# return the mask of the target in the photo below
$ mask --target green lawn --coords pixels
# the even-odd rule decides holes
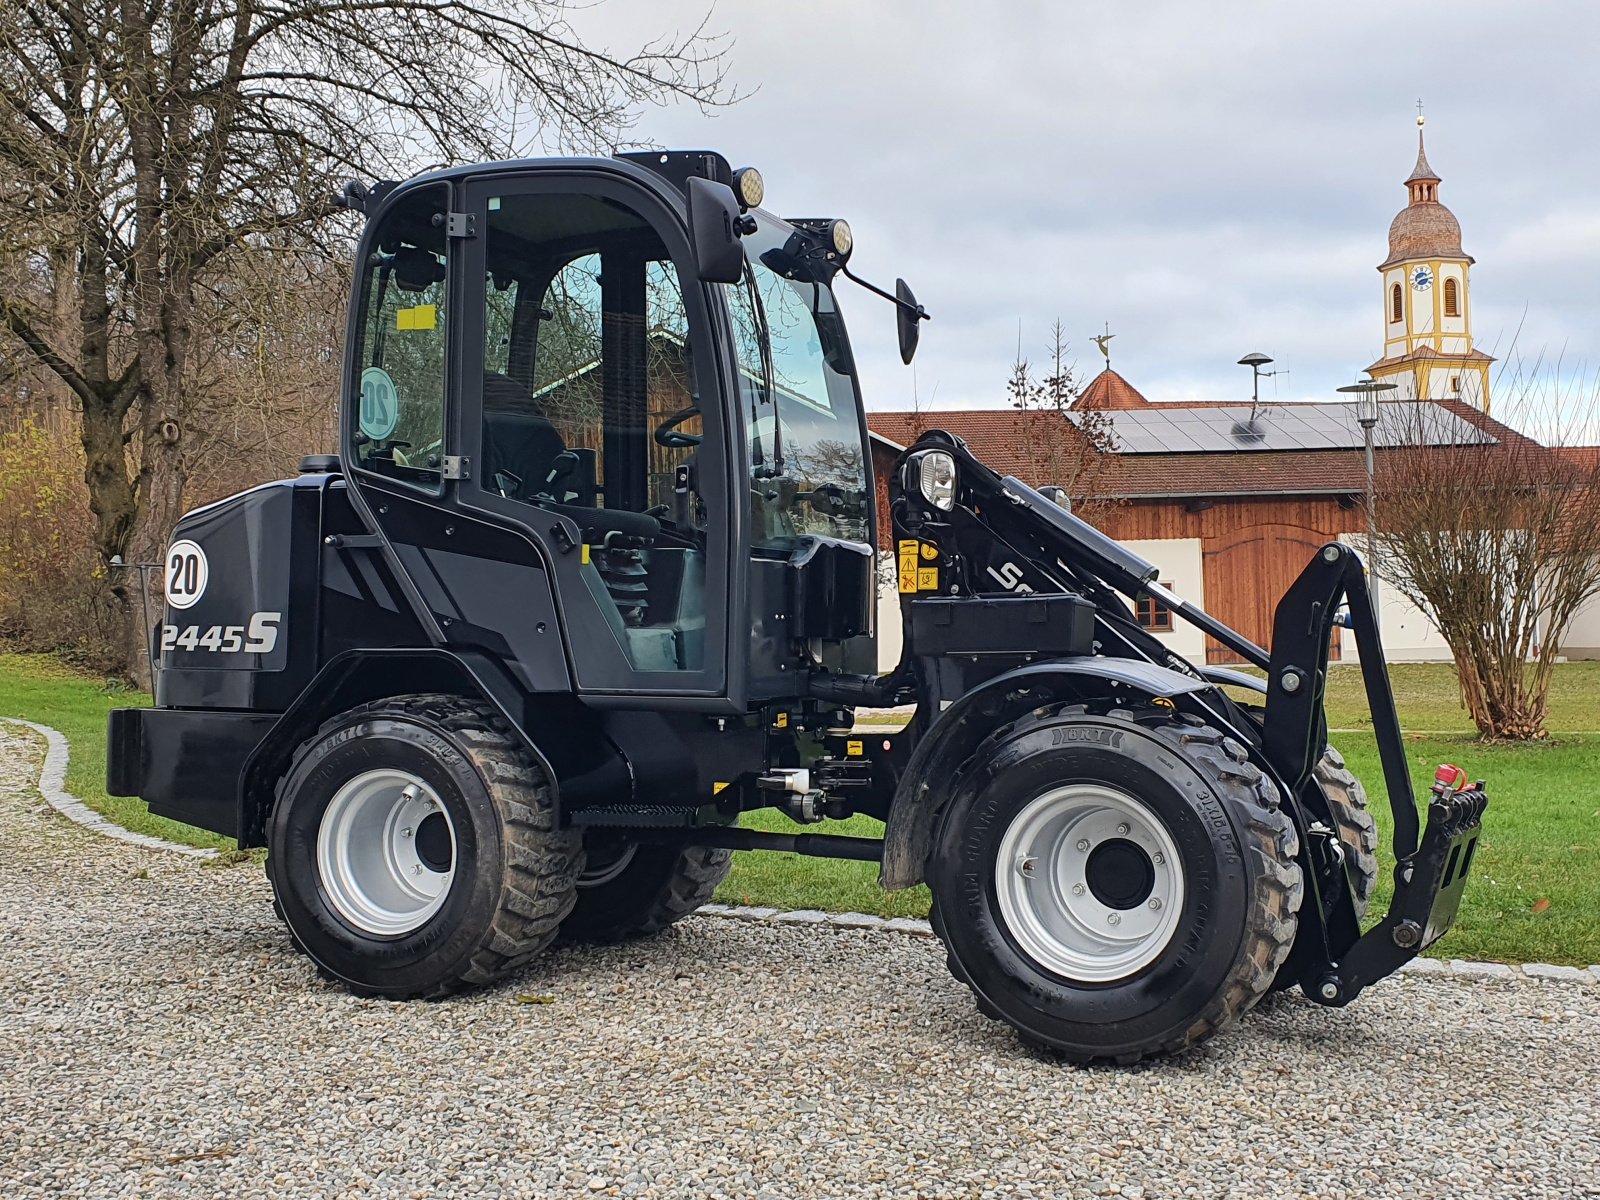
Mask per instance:
[[[1450,731],[1473,732],[1472,724],[1461,701],[1453,665],[1440,663],[1404,663],[1389,665],[1389,675],[1404,727],[1411,730],[1430,732]],[[1558,664],[1553,677],[1547,726],[1552,734],[1600,731],[1600,661],[1593,660]],[[1369,729],[1371,725],[1359,665],[1337,664],[1331,666],[1326,704],[1331,729]]]
[[[94,809],[133,831],[199,846],[231,848],[234,841],[151,814],[141,800],[108,796],[105,791],[105,761],[107,713],[113,708],[149,705],[150,697],[145,693],[109,687],[103,681],[89,678],[47,656],[0,654],[0,716],[20,717],[59,729],[70,743],[67,790]]]
[[[1490,745],[1462,734],[1408,734],[1407,749],[1417,789],[1427,788],[1437,763],[1448,760],[1489,781],[1492,805],[1457,928],[1433,951],[1442,956],[1589,965],[1600,961],[1600,794],[1591,782],[1600,778],[1600,733],[1565,732],[1600,728],[1600,664],[1582,662],[1557,668],[1551,740],[1536,745]],[[0,655],[0,715],[19,716],[51,725],[66,734],[72,749],[68,788],[88,804],[130,828],[198,845],[227,847],[228,840],[150,815],[139,801],[106,797],[104,790],[104,730],[109,708],[149,702],[138,693],[110,689],[44,657]],[[926,889],[888,894],[877,887],[875,865],[764,852],[740,854],[717,899],[727,903],[918,916],[927,912]],[[1456,702],[1452,672],[1442,665],[1399,665],[1392,670],[1404,722],[1409,729],[1464,730],[1466,721]],[[1335,726],[1360,728],[1359,686],[1352,668],[1337,668],[1330,690],[1330,718]],[[1372,784],[1381,779],[1373,735],[1352,732],[1334,738],[1357,773]],[[810,828],[871,837],[881,831],[876,822],[860,818]],[[751,827],[793,831],[794,826],[769,811],[746,816]],[[1381,878],[1377,912],[1388,901],[1388,863]],[[1387,841],[1388,813],[1380,796],[1374,805]]]

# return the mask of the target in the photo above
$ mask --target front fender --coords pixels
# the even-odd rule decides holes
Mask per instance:
[[[995,677],[959,698],[918,732],[918,740],[897,785],[886,823],[881,883],[886,889],[901,889],[921,882],[940,816],[951,797],[950,784],[960,766],[992,732],[1026,713],[1049,703],[1095,699],[1166,699],[1211,688],[1211,683],[1141,660],[1097,656],[1063,659],[1031,664]],[[925,717],[919,712],[912,729]]]

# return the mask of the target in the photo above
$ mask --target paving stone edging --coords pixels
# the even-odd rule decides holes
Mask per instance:
[[[68,742],[59,731],[46,725],[18,718],[0,717],[0,722],[29,729],[43,737],[47,746],[37,785],[39,791],[49,805],[68,819],[91,831],[145,848],[173,852],[194,858],[209,859],[217,857],[216,849],[192,847],[132,831],[95,812],[64,788],[69,756]]]
[[[200,859],[216,858],[217,850],[192,847],[132,831],[97,813],[64,789],[69,750],[65,736],[50,726],[18,718],[0,717],[0,722],[27,728],[43,737],[47,746],[37,788],[50,806],[75,823],[94,832],[149,849],[162,850]],[[820,910],[780,910],[768,907],[708,904],[697,910],[694,916],[751,921],[783,925],[886,932],[933,938],[930,922],[914,918],[887,918],[854,912],[831,913]],[[1502,963],[1416,958],[1401,968],[1402,973],[1443,976],[1482,981],[1526,979],[1587,984],[1600,983],[1600,963],[1585,969],[1569,966],[1535,963],[1512,965]]]
[[[693,915],[773,924],[890,932],[930,938],[934,935],[929,921],[913,918],[886,918],[860,913],[831,913],[818,910],[783,911],[768,907],[706,904]],[[1535,963],[1515,965],[1454,959],[1448,961],[1419,957],[1400,967],[1401,973],[1449,977],[1482,981],[1526,979],[1591,984],[1600,983],[1600,963],[1585,969],[1569,966]]]

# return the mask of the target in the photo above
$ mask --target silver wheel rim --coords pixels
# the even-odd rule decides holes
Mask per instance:
[[[1011,822],[1001,840],[995,871],[997,899],[1005,926],[1024,953],[1046,971],[1075,982],[1108,983],[1133,975],[1155,960],[1173,939],[1184,902],[1184,877],[1177,848],[1165,825],[1140,800],[1101,784],[1075,784],[1051,790],[1028,803]]]
[[[612,857],[601,856],[597,858],[593,850],[588,851],[585,870],[576,878],[576,888],[583,889],[599,887],[616,879],[629,867],[637,852],[639,844],[631,841]]]
[[[386,768],[359,774],[339,788],[325,810],[318,830],[316,852],[320,881],[331,905],[344,920],[365,933],[385,937],[404,936],[424,926],[443,906],[455,874],[456,836],[450,817],[432,788],[409,772]]]

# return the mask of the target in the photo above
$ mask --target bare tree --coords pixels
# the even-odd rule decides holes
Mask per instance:
[[[1035,486],[1053,485],[1063,488],[1072,499],[1076,511],[1088,520],[1109,505],[1106,489],[1117,449],[1111,419],[1102,411],[1078,408],[1080,392],[1062,324],[1058,318],[1052,325],[1044,376],[1039,376],[1019,348],[1006,385],[1007,400],[1017,412],[1017,446],[1027,466],[1026,481]]]
[[[0,322],[21,351],[68,389],[78,413],[96,547],[103,560],[151,558],[183,506],[202,426],[217,414],[204,395],[213,348],[195,344],[202,319],[227,301],[230,285],[260,272],[252,259],[325,250],[331,199],[344,177],[408,173],[413,164],[511,155],[534,145],[609,147],[626,133],[640,105],[679,97],[707,106],[735,99],[724,83],[724,44],[700,28],[619,54],[582,46],[570,22],[568,0],[12,0],[0,13],[0,267]],[[130,665],[144,639],[130,603]]]
[[[1600,457],[1563,452],[1568,436],[1600,412],[1594,397],[1520,378],[1512,394],[1498,398],[1501,411],[1520,412],[1524,424],[1540,431],[1544,444],[1509,431],[1492,442],[1474,446],[1450,445],[1432,405],[1384,405],[1386,432],[1399,444],[1379,452],[1376,472],[1378,565],[1384,579],[1432,619],[1453,653],[1465,707],[1484,738],[1527,739],[1543,737],[1551,672],[1576,614],[1600,593]]]

